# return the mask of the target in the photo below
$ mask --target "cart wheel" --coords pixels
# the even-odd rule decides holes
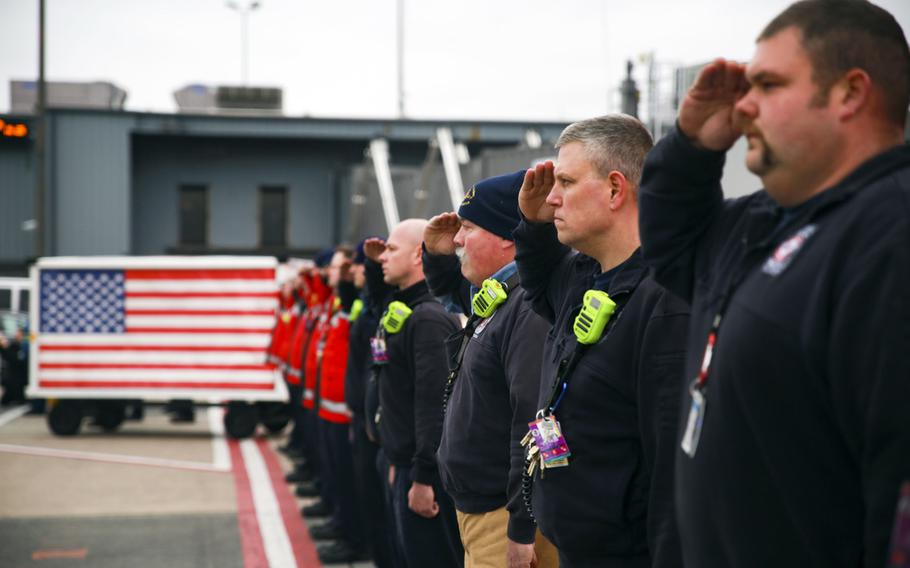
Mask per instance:
[[[271,434],[276,434],[282,431],[288,424],[290,420],[290,406],[286,403],[256,403],[259,409],[260,421]]]
[[[114,432],[124,422],[126,415],[126,409],[124,403],[117,401],[99,401],[97,408],[95,422],[104,432]]]
[[[240,439],[250,437],[254,432],[258,423],[258,413],[256,407],[242,402],[230,402],[227,407],[227,411],[224,416],[224,427],[229,436],[236,439]]]
[[[71,436],[76,435],[79,431],[81,426],[83,415],[82,402],[77,400],[58,400],[53,406],[47,416],[47,420],[49,428],[55,435],[62,436]]]

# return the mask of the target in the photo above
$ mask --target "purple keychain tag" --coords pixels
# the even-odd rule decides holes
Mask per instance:
[[[540,451],[541,458],[545,464],[552,465],[561,464],[562,460],[566,461],[565,465],[567,465],[567,458],[571,455],[565,439],[561,432],[559,423],[551,417],[544,417],[529,424],[530,430],[536,444]]]

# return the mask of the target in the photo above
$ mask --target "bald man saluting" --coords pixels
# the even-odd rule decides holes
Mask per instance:
[[[444,339],[460,328],[458,320],[443,308],[430,293],[423,272],[421,243],[427,221],[419,219],[407,219],[396,226],[385,243],[378,239],[369,239],[365,245],[365,254],[381,265],[384,281],[398,288],[386,301],[386,310],[371,342],[374,376],[378,384],[379,409],[374,418],[383,452],[389,464],[388,483],[399,550],[410,568],[462,566],[464,553],[460,541],[454,507],[451,500],[441,488],[435,454],[442,430],[442,398],[448,370]]]

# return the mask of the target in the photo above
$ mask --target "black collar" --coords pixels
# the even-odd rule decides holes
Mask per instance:
[[[900,144],[867,160],[836,184],[824,190],[813,198],[808,208],[799,214],[798,219],[807,221],[816,218],[824,212],[843,203],[851,198],[865,187],[879,179],[886,176],[899,169],[910,166],[910,145]],[[766,241],[776,236],[778,232],[773,230],[783,212],[783,208],[772,199],[765,189],[754,196],[748,208],[748,213],[750,217],[746,231],[746,243],[757,246],[767,245]],[[794,219],[788,226],[795,226],[798,220]]]
[[[397,291],[392,295],[392,299],[400,301],[412,308],[417,304],[434,299],[429,291],[427,284],[425,280],[421,280],[407,288]]]

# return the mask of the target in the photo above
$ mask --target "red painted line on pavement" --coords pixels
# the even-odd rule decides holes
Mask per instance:
[[[237,518],[244,564],[244,568],[268,568],[268,561],[265,551],[253,500],[250,482],[238,441],[234,439],[227,439],[234,472],[235,487],[237,499]]]
[[[82,548],[81,549],[61,550],[38,550],[32,553],[32,560],[59,559],[85,559],[88,553],[88,549]]]
[[[285,475],[276,455],[266,440],[259,438],[256,443],[268,469],[270,479],[281,511],[282,517],[298,566],[303,567],[322,567],[316,549],[298,509],[297,501],[291,493],[289,486],[284,478]]]

